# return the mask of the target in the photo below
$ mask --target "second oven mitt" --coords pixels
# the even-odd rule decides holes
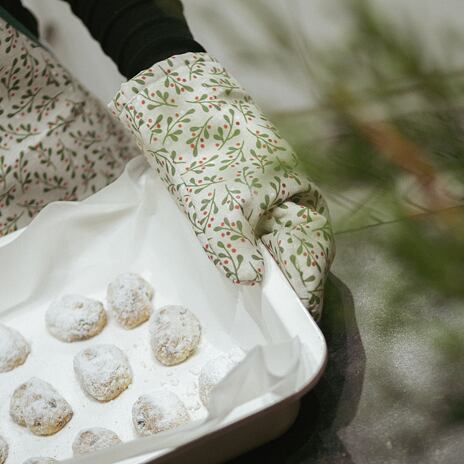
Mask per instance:
[[[206,53],[189,53],[169,58],[150,67],[122,85],[110,105],[113,112],[133,133],[151,165],[156,171],[189,219],[200,242],[211,261],[234,282],[248,284],[261,281],[264,269],[263,259],[256,241],[261,239],[268,248],[298,295],[311,312],[315,319],[319,318],[322,305],[324,283],[334,254],[333,238],[326,204],[316,186],[298,168],[297,157],[290,147],[243,89],[216,60]]]

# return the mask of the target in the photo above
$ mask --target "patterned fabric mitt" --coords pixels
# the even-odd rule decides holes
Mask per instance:
[[[50,52],[0,18],[0,236],[8,234],[27,225],[45,205],[58,200],[82,200],[110,183],[121,174],[127,161],[139,154],[132,137],[109,113],[106,107],[86,90],[56,59]]]
[[[324,284],[334,253],[333,241],[327,206],[319,191],[307,177],[298,170],[297,158],[292,149],[258,108],[251,98],[216,60],[206,53],[188,53],[171,57],[143,71],[123,85],[110,104],[112,111],[133,133],[151,165],[157,171],[182,210],[186,213],[203,248],[215,265],[236,283],[250,284],[261,281],[263,270],[263,258],[257,246],[257,240],[261,239],[271,252],[298,295],[317,320],[320,316]]]

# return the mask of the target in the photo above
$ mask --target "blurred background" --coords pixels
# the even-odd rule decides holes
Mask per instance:
[[[330,356],[327,372],[317,388],[305,399],[298,422],[283,438],[235,461],[240,462],[267,462],[362,463],[461,463],[464,452],[464,177],[462,100],[464,95],[464,2],[460,0],[229,0],[184,0],[185,14],[196,39],[240,81],[295,148],[307,172],[323,190],[332,213],[338,253],[328,285],[322,327],[328,341]],[[124,80],[66,5],[57,0],[24,1],[39,18],[41,33],[55,54],[85,85],[107,103]]]

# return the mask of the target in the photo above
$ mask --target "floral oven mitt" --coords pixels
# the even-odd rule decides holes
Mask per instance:
[[[333,257],[334,249],[327,207],[320,193],[307,177],[298,170],[296,156],[288,144],[260,111],[251,98],[215,59],[205,53],[189,53],[172,57],[143,71],[122,86],[110,105],[113,112],[132,132],[153,168],[157,171],[182,210],[186,213],[203,248],[215,265],[236,283],[250,284],[262,280],[263,258],[257,246],[257,240],[261,239],[270,251],[296,292],[316,320],[320,317],[324,283]]]

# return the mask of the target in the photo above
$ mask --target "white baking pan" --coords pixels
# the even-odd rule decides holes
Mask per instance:
[[[31,344],[32,352],[25,364],[8,373],[0,374],[0,433],[10,444],[9,464],[21,463],[29,456],[50,456],[61,460],[72,459],[71,442],[79,429],[92,426],[108,427],[120,434],[123,444],[91,456],[69,460],[76,463],[110,463],[173,462],[206,463],[221,462],[272,439],[286,431],[297,416],[301,396],[314,386],[323,372],[327,354],[325,341],[318,327],[302,305],[271,257],[263,247],[266,270],[264,282],[254,287],[234,286],[210,263],[197,241],[187,221],[141,157],[129,162],[124,174],[110,186],[83,202],[58,202],[47,206],[27,228],[0,240],[0,321],[21,331]],[[43,318],[50,301],[66,293],[79,293],[104,300],[107,283],[119,273],[128,271],[138,272],[153,284],[155,289],[154,308],[170,303],[186,305],[198,315],[203,327],[203,338],[198,352],[189,360],[176,367],[168,368],[156,362],[150,351],[146,323],[131,331],[120,328],[111,317],[107,326],[100,335],[90,340],[68,344],[60,342],[47,333]],[[9,398],[15,387],[34,375],[52,383],[74,408],[74,417],[63,430],[51,437],[37,437],[11,421],[8,410]],[[134,372],[134,382],[120,397],[108,403],[99,403],[86,396],[79,387],[72,369],[72,358],[79,350],[96,343],[114,343],[127,353]],[[173,390],[185,401],[193,421],[184,428],[142,439],[136,437],[131,420],[131,406],[139,395],[160,388]],[[197,383],[201,366],[220,353],[241,349],[247,356],[215,390],[208,411],[199,401]]]

